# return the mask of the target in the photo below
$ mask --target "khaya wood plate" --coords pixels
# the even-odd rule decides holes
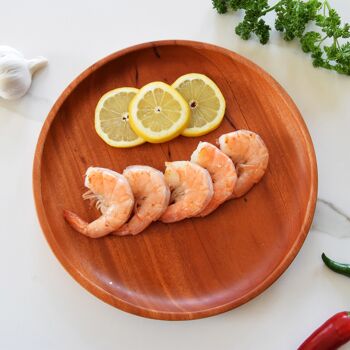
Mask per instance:
[[[48,242],[56,256],[69,273],[86,289],[102,300],[125,311],[150,318],[173,320],[189,320],[214,315],[234,308],[250,300],[265,290],[285,271],[298,252],[308,232],[314,213],[317,189],[317,170],[314,150],[308,131],[296,106],[280,85],[262,69],[236,53],[209,44],[187,41],[161,41],[137,45],[115,53],[99,61],[85,71],[70,84],[56,102],[47,118],[38,141],[34,163],[33,180],[36,208],[41,225]],[[89,166],[107,167],[120,172],[129,165],[145,164],[164,171],[164,161],[187,160],[201,139],[214,143],[221,134],[242,128],[252,130],[262,136],[269,150],[270,160],[267,172],[261,182],[242,198],[227,202],[206,218],[195,218],[172,224],[154,223],[141,234],[133,237],[119,237],[109,236],[98,239],[90,239],[72,230],[63,219],[62,210],[70,209],[91,222],[100,214],[80,196],[84,193],[83,176]],[[190,72],[204,73],[216,82],[226,99],[227,111],[221,126],[210,134],[197,138],[180,137],[163,144],[146,144],[130,149],[115,149],[104,143],[94,131],[94,109],[100,97],[109,90],[124,86],[141,86],[155,80],[171,83],[181,75]]]

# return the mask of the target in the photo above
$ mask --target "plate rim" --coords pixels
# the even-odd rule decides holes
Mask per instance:
[[[117,51],[99,60],[86,69],[73,80],[61,93],[48,114],[45,120],[39,135],[34,155],[32,177],[32,185],[36,212],[43,233],[50,248],[60,263],[72,278],[97,298],[121,310],[139,316],[162,320],[192,320],[216,315],[230,310],[246,303],[261,294],[275,282],[288,268],[300,250],[310,230],[316,207],[318,187],[318,177],[316,155],[311,137],[305,122],[295,103],[285,90],[268,72],[240,54],[230,50],[210,43],[188,40],[160,40],[141,43]],[[104,65],[118,58],[130,53],[149,48],[156,51],[158,47],[170,45],[175,46],[184,46],[196,49],[202,49],[215,51],[233,58],[263,76],[286,103],[289,109],[293,109],[293,113],[296,117],[296,121],[306,145],[306,149],[310,163],[311,186],[309,199],[302,226],[296,239],[286,255],[279,263],[269,276],[262,281],[253,289],[240,298],[224,304],[197,311],[178,311],[174,312],[155,310],[130,303],[112,294],[95,284],[74,268],[58,244],[47,220],[41,190],[41,162],[46,138],[58,111],[70,94],[85,78]]]

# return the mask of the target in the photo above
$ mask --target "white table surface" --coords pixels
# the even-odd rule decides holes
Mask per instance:
[[[337,260],[350,262],[350,78],[312,67],[310,60],[294,43],[286,43],[274,34],[270,43],[264,47],[253,40],[246,43],[233,34],[238,15],[219,16],[213,9],[209,0],[179,0],[175,1],[151,0],[120,1],[104,0],[94,1],[84,0],[51,2],[43,0],[21,1],[2,1],[0,27],[0,44],[10,45],[22,51],[28,58],[44,54],[49,60],[49,67],[37,73],[30,91],[23,99],[14,102],[0,101],[0,157],[1,161],[0,244],[0,349],[148,349],[244,349],[292,350],[322,322],[336,312],[350,309],[350,280],[330,271],[323,266],[320,255],[324,251]],[[296,259],[279,280],[260,296],[245,305],[227,313],[206,319],[183,322],[169,322],[146,319],[125,313],[104,303],[87,292],[68,275],[50,250],[39,227],[32,196],[32,161],[37,138],[44,120],[52,105],[66,85],[88,66],[109,53],[140,42],[171,38],[204,41],[231,49],[253,60],[276,78],[293,98],[304,117],[313,139],[318,159],[319,175],[319,199],[312,230]],[[331,0],[346,21],[350,21],[350,4],[348,0]]]

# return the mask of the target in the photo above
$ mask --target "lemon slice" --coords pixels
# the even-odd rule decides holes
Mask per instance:
[[[129,117],[130,125],[136,133],[149,142],[156,143],[167,141],[179,135],[186,127],[188,123],[190,114],[190,110],[187,103],[179,93],[171,86],[162,82],[152,82],[141,88],[138,94],[134,97],[129,106]]]
[[[181,134],[189,137],[194,136],[200,136],[208,133],[219,126],[224,116],[226,105],[225,100],[219,88],[213,81],[203,74],[191,73],[179,77],[172,85],[184,98],[190,107],[191,111],[191,116],[190,121],[186,129]]]
[[[129,121],[128,107],[130,102],[140,90],[130,87],[122,87],[108,92],[102,96],[96,107],[95,114],[95,129],[98,135],[108,144],[114,147],[125,148],[137,146],[145,142],[146,141],[135,133],[130,126]]]

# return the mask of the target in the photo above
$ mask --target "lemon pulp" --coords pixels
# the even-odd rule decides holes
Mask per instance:
[[[114,147],[133,147],[141,144],[146,141],[134,132],[129,123],[129,112],[128,110],[130,102],[140,90],[130,87],[123,87],[110,91],[104,95],[101,98],[97,105],[95,113],[95,128],[99,136],[108,144]]]
[[[147,141],[155,143],[167,141],[179,135],[188,124],[190,111],[188,105],[181,95],[171,86],[162,82],[154,82],[144,86],[132,100],[129,107],[130,124],[135,132]]]
[[[191,115],[189,123],[187,127],[182,133],[185,136],[201,136],[213,130],[219,126],[224,116],[226,106],[224,97],[216,84],[208,77],[202,74],[191,73],[179,77],[172,85],[184,98],[187,102],[191,111]]]

